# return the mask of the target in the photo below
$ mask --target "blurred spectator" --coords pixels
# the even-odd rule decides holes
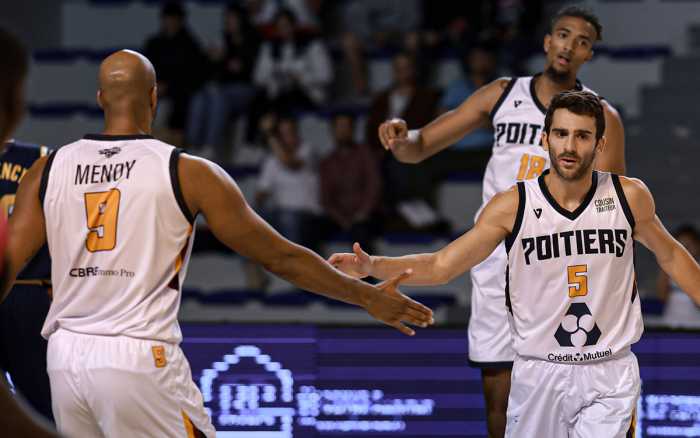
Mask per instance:
[[[144,53],[152,62],[157,72],[159,94],[170,101],[172,108],[168,118],[167,125],[176,137],[172,138],[181,144],[191,97],[203,84],[209,73],[209,67],[208,58],[186,25],[186,11],[179,2],[169,2],[164,4],[161,13],[161,27],[159,32],[148,39],[145,45]]]
[[[420,23],[420,15],[419,0],[349,0],[342,10],[343,31],[342,44],[345,59],[350,67],[354,95],[366,95],[369,91],[367,65],[365,54],[369,51],[378,51],[395,50],[403,46],[405,34],[410,31],[415,31]]]
[[[270,26],[274,26],[274,22],[278,13],[283,9],[291,11],[298,21],[299,28],[303,32],[314,33],[319,27],[319,22],[318,13],[321,8],[322,0],[246,0],[247,9],[249,10],[253,24],[265,30]]]
[[[657,278],[657,295],[660,300],[665,303],[663,318],[663,322],[672,327],[685,327],[700,328],[700,309],[669,277],[663,270],[659,270]],[[696,260],[700,260],[700,234],[694,226],[690,225],[683,225],[677,229],[674,235]]]
[[[223,47],[211,49],[211,57],[215,67],[213,82],[198,92],[192,100],[187,127],[187,140],[191,146],[202,147],[204,156],[214,153],[217,160],[225,162],[229,160],[231,148],[226,141],[226,129],[230,124],[232,115],[244,114],[256,93],[256,89],[251,83],[253,65],[257,56],[260,40],[256,30],[251,25],[246,11],[235,2],[227,7],[224,19]]]
[[[301,141],[298,132],[297,121],[290,117],[282,117],[275,128],[271,124],[264,136],[272,152],[263,164],[255,198],[256,204],[274,227],[290,240],[311,248],[316,248],[319,234],[314,226],[322,212],[319,196],[318,158],[310,145]]]
[[[335,143],[335,150],[322,161],[320,166],[321,202],[326,213],[337,227],[349,234],[351,239],[360,243],[366,251],[372,252],[372,241],[377,228],[372,220],[380,201],[381,193],[381,181],[376,154],[372,153],[368,146],[356,143],[354,139],[354,118],[347,114],[337,114],[333,120],[333,132]]]
[[[416,83],[416,69],[414,59],[405,53],[400,53],[393,58],[393,86],[373,98],[366,126],[366,140],[375,153],[379,153],[384,156],[382,168],[385,173],[385,198],[392,204],[403,200],[418,199],[426,200],[432,204],[434,195],[433,174],[428,170],[430,166],[419,166],[401,163],[385,152],[378,137],[378,127],[385,120],[398,117],[404,119],[410,129],[422,127],[429,122],[436,116],[439,93],[429,88],[421,86]]]
[[[472,0],[468,2],[454,2],[447,8],[435,7],[435,0],[422,0],[422,29],[430,45],[441,45],[449,47],[455,47],[463,45],[469,45],[478,38],[479,34],[485,31],[488,24],[487,16],[489,2],[485,0]]]
[[[477,90],[484,85],[496,79],[496,61],[495,46],[485,41],[472,46],[462,58],[463,77],[448,85],[441,99],[439,112],[443,113],[455,109]],[[489,127],[485,127],[476,130],[463,138],[448,149],[433,157],[436,175],[439,180],[446,178],[449,174],[460,172],[483,172],[490,157],[493,143],[493,130]]]
[[[268,108],[273,107],[277,111],[287,112],[301,108],[314,108],[327,102],[327,88],[332,78],[332,65],[330,57],[322,40],[300,37],[296,30],[296,18],[292,12],[281,8],[275,19],[276,38],[263,44],[257,59],[253,76],[255,83],[265,89]]]
[[[255,197],[255,207],[274,228],[291,241],[316,250],[323,234],[319,193],[318,160],[311,145],[301,142],[298,132],[297,121],[290,117],[283,117],[278,120],[274,113],[268,113],[260,119],[260,128],[264,142],[270,149],[270,154],[263,163]],[[248,289],[266,289],[269,279],[266,273],[256,264],[245,261],[244,268]]]
[[[492,25],[495,30],[495,36],[500,40],[501,52],[501,64],[515,76],[524,76],[528,74],[525,64],[530,55],[541,52],[542,48],[541,32],[537,32],[538,25],[542,22],[544,0],[499,0],[490,3]]]
[[[453,82],[446,88],[441,100],[439,113],[443,113],[456,108],[460,105],[479,88],[496,79],[496,56],[491,46],[487,44],[474,45],[463,57],[462,64],[463,76]],[[492,129],[481,128],[466,136],[454,145],[453,149],[463,150],[467,149],[490,148],[493,142]]]

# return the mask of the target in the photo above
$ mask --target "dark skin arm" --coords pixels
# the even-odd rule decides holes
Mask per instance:
[[[342,274],[312,252],[285,239],[277,233],[249,207],[235,183],[221,168],[210,162],[183,154],[179,162],[178,172],[185,201],[193,214],[202,213],[207,219],[210,229],[220,241],[239,253],[260,263],[271,271],[303,288],[332,298],[364,307],[371,316],[409,335],[415,334],[404,322],[419,326],[426,326],[432,322],[432,311],[398,292],[397,285],[407,277],[405,273],[375,287]],[[43,212],[39,199],[40,178],[47,159],[39,159],[25,176],[17,193],[15,208],[9,224],[8,248],[6,253],[7,269],[0,282],[3,300],[14,282],[19,271],[38,251],[46,241],[46,230]]]
[[[384,283],[377,288],[339,272],[313,252],[282,237],[250,208],[236,184],[223,169],[211,162],[183,154],[179,162],[179,175],[185,202],[193,214],[200,213],[204,215],[213,234],[223,243],[236,252],[259,263],[267,269],[301,288],[338,300],[363,307],[375,318],[409,335],[414,333],[401,322],[424,326],[432,322],[432,311],[400,293],[396,286],[408,276],[405,272]]]
[[[490,113],[507,86],[510,79],[501,78],[481,87],[458,107],[443,114],[423,128],[409,131],[405,121],[398,119],[390,120],[381,124],[378,131],[379,138],[385,149],[392,151],[397,160],[407,163],[419,163],[452,145],[464,136],[479,128],[488,127],[490,122]],[[608,102],[604,102],[606,125],[605,135],[608,140],[608,146],[597,156],[594,168],[598,170],[620,174],[625,174],[624,129],[619,114]]]
[[[419,130],[410,131],[403,120],[390,120],[381,124],[378,131],[380,140],[385,149],[391,150],[399,161],[407,163],[418,163],[432,156],[453,144],[465,135],[475,130],[489,125],[489,114],[507,86],[509,79],[501,78],[480,88],[455,109],[447,112]]]

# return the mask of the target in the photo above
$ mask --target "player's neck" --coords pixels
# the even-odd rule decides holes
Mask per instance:
[[[562,207],[567,210],[572,211],[576,210],[581,204],[586,197],[591,188],[593,181],[593,176],[592,172],[588,172],[584,177],[578,180],[567,180],[558,175],[556,171],[552,169],[549,173],[543,177],[548,190],[556,202]]]
[[[151,135],[151,127],[149,123],[142,122],[140,123],[134,120],[126,119],[108,119],[105,120],[104,129],[102,133],[108,135],[142,135],[144,134]]]
[[[555,81],[548,77],[548,75],[543,73],[537,77],[535,84],[535,92],[539,101],[547,108],[553,97],[561,92],[574,89],[576,86],[576,76],[573,75],[565,81]]]

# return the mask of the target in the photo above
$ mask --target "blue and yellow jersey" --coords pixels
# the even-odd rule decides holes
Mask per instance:
[[[15,195],[22,179],[34,162],[41,157],[47,155],[51,150],[46,147],[12,140],[5,144],[5,149],[0,155],[0,213],[6,216],[10,216],[14,207]],[[34,258],[18,276],[18,284],[28,281],[45,283],[50,286],[51,270],[51,263],[48,248],[45,244]]]

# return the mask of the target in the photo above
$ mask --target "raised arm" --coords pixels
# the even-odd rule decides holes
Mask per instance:
[[[16,195],[14,209],[8,223],[8,242],[5,254],[5,268],[0,279],[0,301],[4,300],[21,270],[36,254],[46,242],[46,229],[43,211],[40,200],[39,193],[42,174],[48,157],[42,157],[35,162],[23,178]]]
[[[605,130],[606,144],[604,149],[596,156],[595,169],[620,175],[624,175],[626,170],[625,163],[625,138],[624,129],[620,115],[608,102],[603,101],[603,105],[605,113],[606,128]]]
[[[403,283],[409,285],[438,285],[445,284],[487,258],[499,244],[503,240],[510,234],[514,225],[519,202],[517,186],[498,194],[486,205],[472,229],[437,252],[396,257],[368,256],[357,243],[353,247],[354,253],[333,254],[329,259],[329,263],[352,276],[359,277],[371,276],[381,279],[391,278],[395,274],[411,270],[413,274]]]
[[[635,220],[634,238],[653,252],[660,266],[679,287],[692,298],[700,306],[700,267],[689,253],[664,227],[655,212],[655,204],[652,196],[647,187],[640,180],[621,177],[621,181],[624,192]]]
[[[487,127],[490,121],[490,114],[508,85],[509,79],[502,78],[483,86],[462,103],[458,108],[445,113],[421,129],[415,129],[410,131],[403,120],[395,119],[384,122],[379,126],[378,134],[384,149],[391,150],[399,161],[407,163],[418,163],[428,158],[458,141],[463,137],[478,128]]]
[[[229,248],[261,264],[268,270],[304,289],[365,308],[374,318],[393,326],[406,334],[413,334],[412,330],[402,325],[401,321],[423,326],[432,322],[432,311],[398,292],[396,285],[406,277],[404,272],[378,288],[343,274],[334,269],[315,253],[284,238],[265,222],[250,208],[236,184],[222,168],[208,161],[183,154],[179,161],[178,170],[184,199],[192,214],[202,213],[214,235]]]

